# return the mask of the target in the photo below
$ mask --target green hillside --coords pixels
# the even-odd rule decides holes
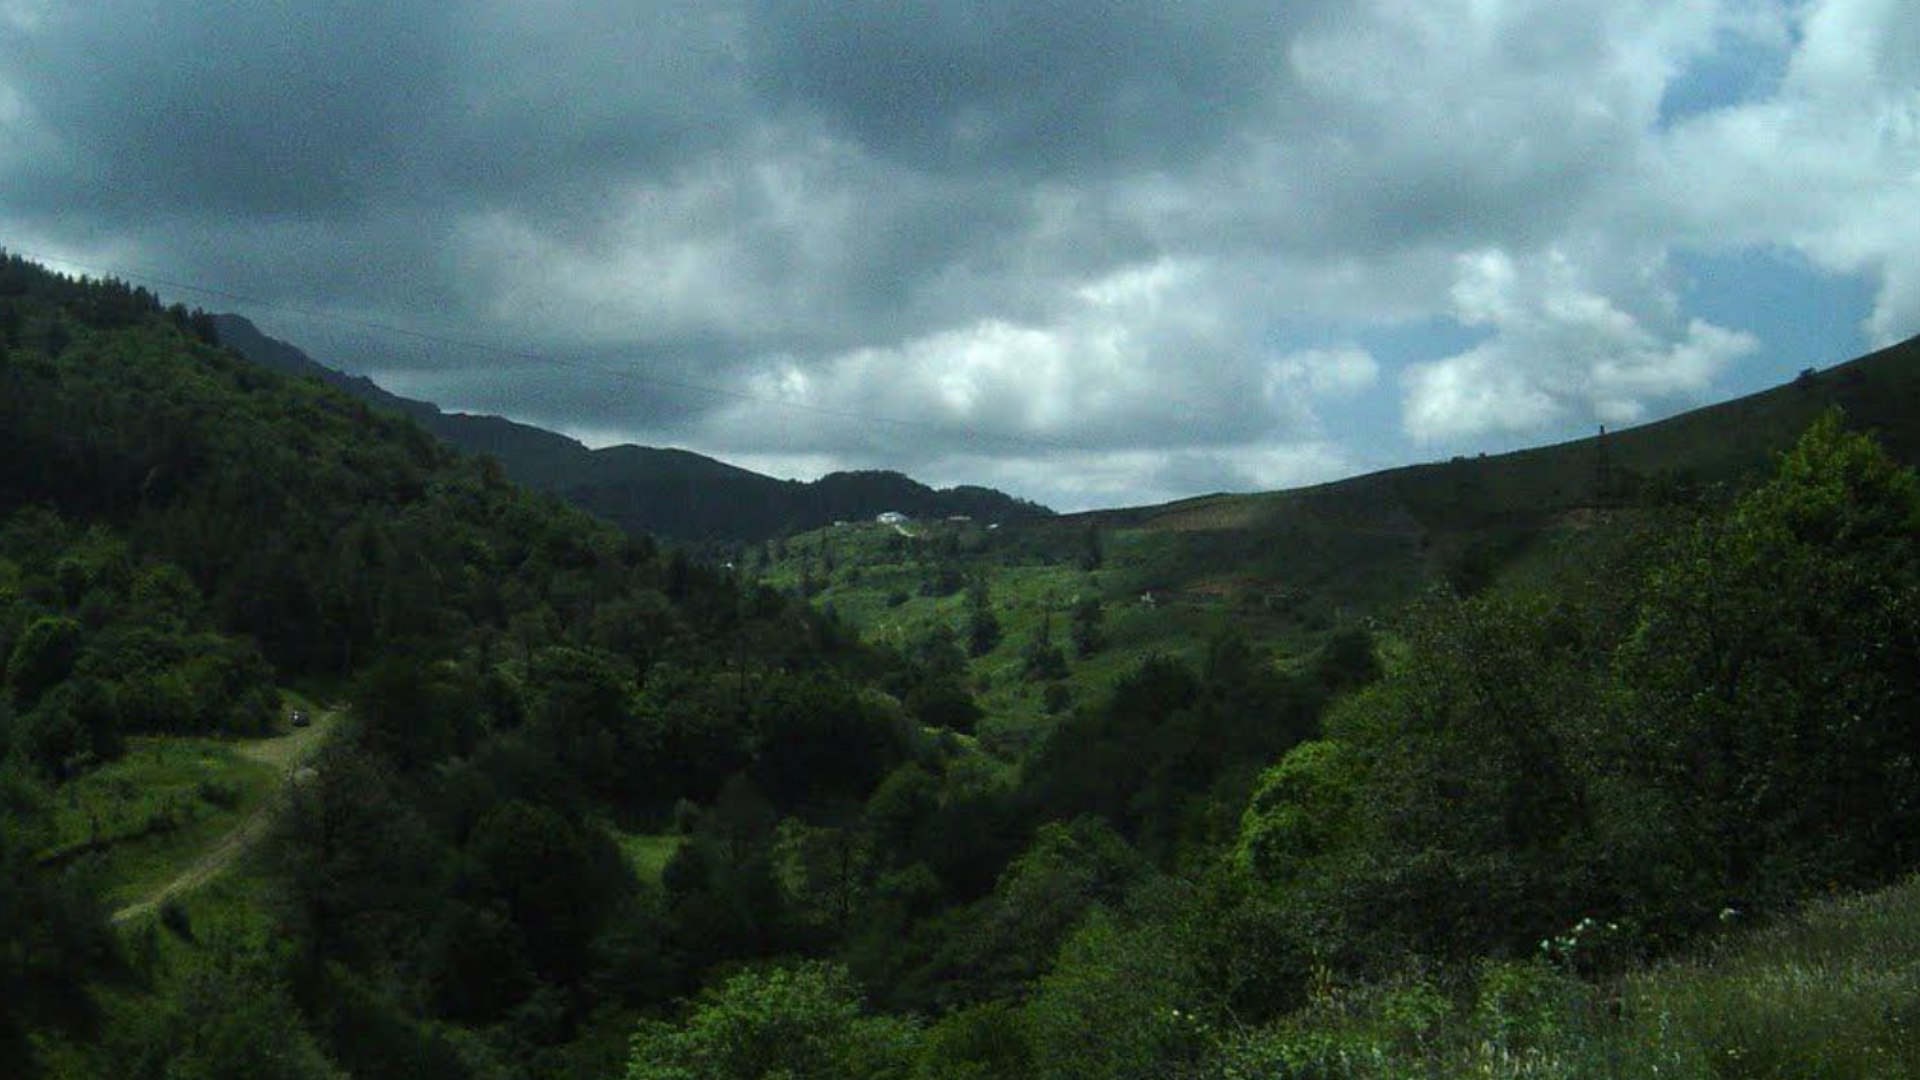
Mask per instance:
[[[669,833],[677,802],[687,826],[732,783],[774,819],[859,796],[907,752],[910,733],[866,680],[890,666],[811,614],[504,480],[497,465],[450,451],[419,428],[314,381],[272,374],[214,345],[212,321],[117,282],[70,279],[0,258],[0,905],[0,1054],[10,1076],[361,1075],[550,1075],[546,1061],[585,1037],[595,1014],[660,998],[762,938],[681,927],[662,942],[661,868],[680,843],[653,843],[637,875],[620,855],[625,836]],[[346,707],[288,734],[282,686]],[[538,1011],[539,1026],[477,1042],[460,1032],[503,1023],[520,1008]],[[594,989],[621,972],[645,972],[613,995]]]
[[[1355,1076],[1904,1076],[1914,1074],[1912,876],[1920,866],[1920,488],[1896,423],[1912,348],[1878,357],[1857,380],[1886,402],[1881,443],[1823,407],[1856,391],[1846,370],[1716,412],[1610,436],[1604,471],[1573,447],[1409,470],[1288,494],[1213,499],[1015,527],[984,520],[865,521],[742,547],[729,567],[664,552],[319,381],[280,376],[216,346],[211,320],[114,281],[73,280],[0,257],[0,1059],[9,1077],[40,1078],[617,1078],[661,1080]]]

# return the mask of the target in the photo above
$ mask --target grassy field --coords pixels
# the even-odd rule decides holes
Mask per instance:
[[[1627,981],[1624,997],[1625,1020],[1618,1035],[1622,1057],[1641,1063],[1644,1075],[1690,1076],[1793,1078],[1887,1078],[1920,1076],[1920,882],[1911,881],[1886,890],[1818,902],[1801,915],[1725,941],[1703,958],[1663,967]]]
[[[1207,533],[1170,534],[1150,527],[1102,529],[1092,542],[1084,529],[1041,526],[989,531],[969,522],[915,522],[900,528],[878,523],[851,523],[791,537],[772,549],[772,562],[748,565],[747,571],[777,589],[810,592],[814,601],[855,627],[870,641],[908,651],[944,626],[965,644],[969,621],[968,582],[984,576],[1001,635],[996,647],[969,661],[970,688],[988,717],[980,733],[987,746],[1006,756],[1031,743],[1051,720],[1046,682],[1027,671],[1027,652],[1044,636],[1067,657],[1066,693],[1070,702],[1093,701],[1149,655],[1198,657],[1215,636],[1231,631],[1290,656],[1311,651],[1333,618],[1286,603],[1283,589],[1265,581],[1210,575],[1207,568],[1225,564],[1219,552],[1206,544]],[[1086,597],[1102,604],[1101,646],[1084,657],[1072,646],[1073,608]],[[1101,549],[1098,569],[1085,568],[1090,541]]]
[[[1501,1078],[1505,1080],[1842,1080],[1890,1080],[1920,1076],[1920,882],[1911,881],[1876,892],[1820,900],[1798,914],[1755,929],[1731,928],[1692,955],[1598,985],[1574,978],[1544,960],[1486,964],[1469,986],[1444,988],[1414,978],[1389,986],[1330,993],[1312,1008],[1280,1025],[1240,1038],[1222,1075],[1366,1078]]]
[[[279,774],[272,766],[247,757],[238,741],[203,738],[141,737],[130,740],[126,755],[64,786],[54,807],[56,843],[41,858],[59,860],[94,852],[108,885],[104,900],[116,908],[163,886],[182,867],[237,826],[278,787]]]
[[[615,831],[613,835],[629,865],[641,881],[658,884],[666,866],[681,846],[682,838],[679,834],[640,834]]]
[[[316,718],[310,726],[286,729],[270,737],[245,739],[185,736],[138,736],[130,738],[124,755],[63,785],[52,806],[53,839],[36,857],[51,864],[90,858],[103,883],[102,901],[112,910],[151,909],[156,898],[201,885],[225,867],[265,827],[268,803],[289,772],[314,752],[338,722],[338,714],[320,711],[301,697],[287,698]],[[180,880],[198,870],[191,881]]]

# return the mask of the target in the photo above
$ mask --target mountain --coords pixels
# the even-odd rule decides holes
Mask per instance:
[[[344,374],[317,362],[291,344],[269,337],[243,316],[228,314],[214,318],[221,342],[259,365],[290,375],[315,378],[375,406],[404,415],[454,447],[495,457],[511,479],[554,493],[627,529],[685,542],[751,542],[895,510],[916,518],[966,516],[994,522],[1025,522],[1052,516],[1052,510],[989,488],[968,486],[937,490],[894,471],[837,472],[811,482],[776,479],[685,450],[624,445],[594,450],[567,436],[495,416],[443,412],[434,404],[394,395],[364,377]]]

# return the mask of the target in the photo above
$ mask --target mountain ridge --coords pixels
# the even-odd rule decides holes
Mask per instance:
[[[627,529],[685,542],[753,542],[893,510],[917,517],[967,516],[1008,523],[1051,517],[1050,508],[992,489],[967,484],[939,490],[892,470],[836,471],[813,481],[780,480],[685,449],[623,445],[594,449],[566,435],[502,417],[442,410],[438,405],[393,394],[366,377],[346,374],[313,359],[293,344],[269,336],[242,315],[224,314],[214,317],[221,342],[260,366],[298,377],[312,377],[368,403],[405,416],[444,441],[468,452],[492,455],[511,479],[552,492]]]

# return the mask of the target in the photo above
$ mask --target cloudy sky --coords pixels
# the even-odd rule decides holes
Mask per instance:
[[[71,269],[164,281],[167,298],[243,313],[323,359],[451,408],[501,413],[601,443],[682,445],[785,477],[884,465],[939,483],[985,482],[1068,509],[1299,484],[1389,465],[1574,437],[1757,389],[1920,331],[1920,14],[1909,0],[1723,3],[1712,0],[1251,0],[551,2],[0,0],[0,245]]]

